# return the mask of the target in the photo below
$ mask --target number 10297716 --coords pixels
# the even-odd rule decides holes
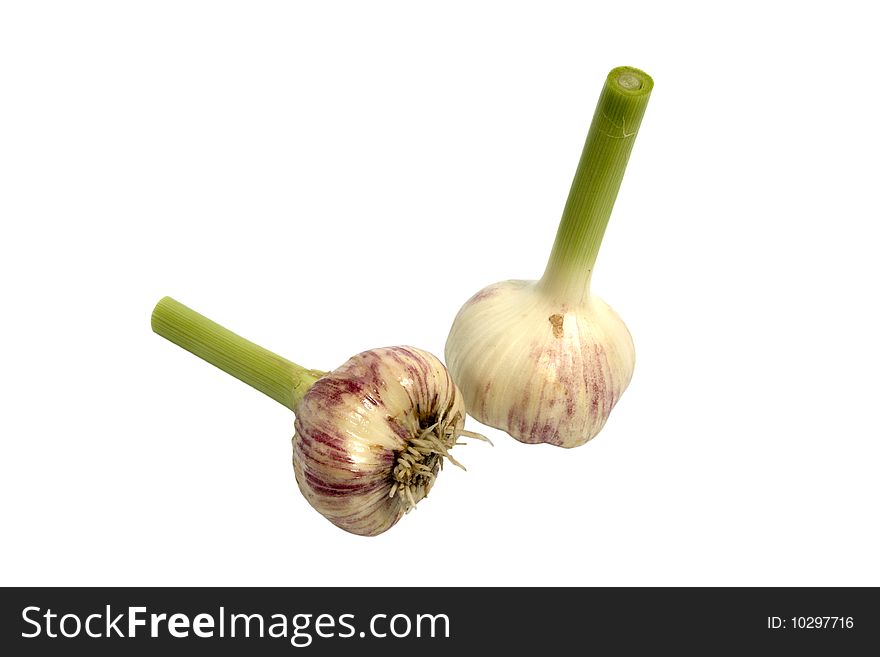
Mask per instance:
[[[854,618],[850,616],[795,616],[789,617],[767,616],[767,629],[852,629],[854,626]]]

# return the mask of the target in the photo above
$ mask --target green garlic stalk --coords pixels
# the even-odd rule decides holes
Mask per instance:
[[[596,258],[653,85],[651,77],[636,68],[622,67],[610,71],[600,96],[544,275],[539,281],[511,280],[488,286],[469,299],[456,316],[445,347],[446,364],[463,393],[469,413],[480,422],[503,430],[522,442],[574,447],[584,444],[600,431],[631,379],[636,358],[630,333],[618,315],[589,289]]]
[[[439,359],[425,351],[405,346],[374,349],[360,353],[329,373],[307,369],[250,342],[167,296],[156,305],[151,320],[153,331],[286,406],[296,414],[293,442],[293,467],[298,487],[311,505],[335,525],[356,535],[373,536],[386,531],[428,494],[445,459],[462,468],[449,452],[461,436],[486,439],[464,429],[465,411],[463,397]]]

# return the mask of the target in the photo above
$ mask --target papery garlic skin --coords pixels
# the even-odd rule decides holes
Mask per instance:
[[[481,423],[500,429],[524,443],[547,443],[568,448],[583,445],[600,431],[632,378],[635,361],[634,347],[629,331],[618,315],[597,296],[588,296],[578,304],[566,302],[542,289],[537,281],[510,280],[488,286],[467,301],[456,316],[446,344],[445,357],[451,375],[462,390],[468,412]]]
[[[370,350],[354,356],[340,367],[319,379],[307,392],[296,409],[293,461],[296,479],[300,489],[310,504],[339,528],[359,535],[372,536],[386,531],[420,500],[427,496],[445,457],[463,430],[465,414],[464,399],[443,364],[430,353],[410,347],[391,347]]]

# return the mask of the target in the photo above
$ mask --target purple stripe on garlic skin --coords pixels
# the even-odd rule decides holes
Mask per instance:
[[[469,413],[480,422],[502,430],[524,443],[547,443],[569,448],[584,444],[599,432],[631,379],[635,362],[634,348],[629,331],[615,312],[596,296],[589,296],[579,304],[570,304],[540,290],[534,281],[513,280],[494,284],[479,292],[464,304],[454,322],[446,346],[446,360],[451,374],[463,392]]]
[[[338,527],[359,535],[377,535],[387,530],[428,493],[442,464],[443,453],[452,447],[463,430],[465,414],[464,399],[441,362],[431,354],[411,347],[390,347],[363,352],[318,380],[306,394],[296,409],[293,462],[297,483],[311,505]]]

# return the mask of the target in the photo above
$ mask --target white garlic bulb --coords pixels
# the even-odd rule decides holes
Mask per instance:
[[[584,444],[600,431],[632,378],[635,356],[631,335],[617,313],[589,291],[593,267],[653,85],[651,78],[640,70],[622,66],[611,71],[606,80],[593,119],[545,273],[539,281],[510,280],[485,287],[465,303],[455,319],[444,351],[453,378],[462,390],[469,413],[480,422],[503,430],[522,442],[574,447]]]
[[[491,285],[475,295],[462,308],[455,319],[446,347],[447,365],[465,395],[465,404],[471,415],[484,424],[501,429],[523,442],[552,444],[565,447],[579,446],[597,434],[630,381],[635,363],[634,347],[628,330],[617,314],[597,296],[587,297],[583,304],[570,304],[545,293],[537,282],[512,280]]]

